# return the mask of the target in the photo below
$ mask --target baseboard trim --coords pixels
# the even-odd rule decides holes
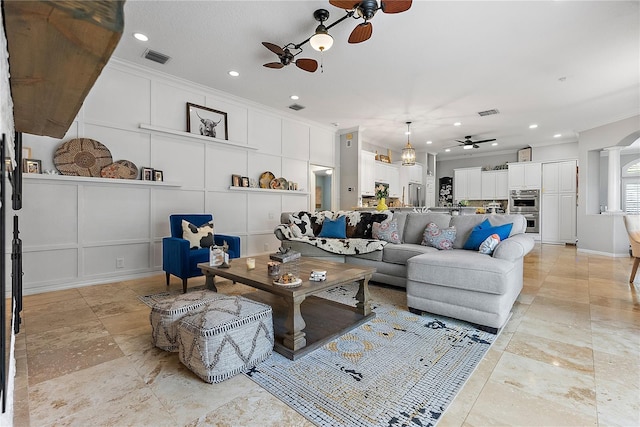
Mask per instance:
[[[628,251],[627,253],[612,253],[599,251],[577,248],[577,252],[587,254],[597,255],[610,257],[615,258],[629,257]]]

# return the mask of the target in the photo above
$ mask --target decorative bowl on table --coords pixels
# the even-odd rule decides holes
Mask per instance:
[[[285,287],[291,288],[300,286],[302,284],[302,280],[291,273],[287,273],[282,275],[277,279],[273,281],[273,284],[280,286]]]

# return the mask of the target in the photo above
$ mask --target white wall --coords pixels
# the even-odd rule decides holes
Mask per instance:
[[[118,60],[111,60],[88,95],[78,116],[62,140],[24,134],[24,145],[32,148],[32,157],[42,160],[43,170],[54,169],[53,156],[58,145],[72,138],[84,137],[97,140],[109,148],[114,161],[123,159],[164,171],[164,183],[47,176],[27,176],[24,182],[24,208],[20,213],[23,233],[24,293],[28,294],[147,275],[161,269],[161,239],[169,234],[168,217],[171,213],[213,213],[216,232],[240,235],[242,256],[274,251],[279,245],[273,233],[281,211],[309,209],[309,164],[315,164],[335,167],[335,130],[217,91]],[[186,134],[186,102],[227,112],[229,144]],[[300,192],[229,189],[232,173],[256,179],[265,171],[298,183]],[[169,129],[169,132],[141,129],[140,124]],[[124,268],[116,268],[116,258],[124,258]]]
[[[578,250],[588,252],[619,256],[628,256],[628,239],[621,215],[599,215],[599,202],[600,150],[621,144],[623,140],[628,140],[631,134],[640,134],[640,115],[622,120],[582,132],[579,136],[579,198],[577,215]]]
[[[570,142],[570,143],[554,144],[532,148],[532,161],[539,162],[544,162],[564,160],[572,160],[578,158],[578,141]]]

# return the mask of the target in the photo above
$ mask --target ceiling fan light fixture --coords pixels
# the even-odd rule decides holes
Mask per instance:
[[[333,44],[333,38],[328,32],[326,28],[322,23],[316,29],[315,34],[310,38],[309,42],[313,49],[321,52],[329,50]]]
[[[464,145],[463,148],[465,150],[472,149],[474,148],[473,145]]]
[[[411,145],[409,140],[410,130],[410,126],[411,122],[406,122],[407,126],[407,142],[406,146],[402,149],[401,158],[402,162],[401,163],[402,166],[411,166],[415,165],[416,161],[416,154],[415,150]]]

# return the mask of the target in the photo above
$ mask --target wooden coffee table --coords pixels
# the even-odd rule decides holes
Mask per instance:
[[[338,263],[303,257],[299,261],[299,276],[303,281],[300,287],[288,288],[273,284],[273,277],[268,276],[267,264],[270,260],[268,255],[254,257],[256,268],[252,270],[247,269],[246,258],[232,259],[229,268],[212,267],[205,263],[197,264],[206,277],[206,285],[208,289],[215,291],[214,277],[218,276],[256,288],[258,291],[242,295],[254,300],[268,304],[273,308],[273,314],[276,351],[288,358],[294,360],[310,352],[347,331],[361,325],[376,316],[371,310],[368,283],[376,268],[354,266],[349,264]],[[356,297],[358,301],[355,307],[318,297],[314,294],[354,282],[360,283]],[[327,281],[317,282],[308,280],[312,270],[327,270]]]

